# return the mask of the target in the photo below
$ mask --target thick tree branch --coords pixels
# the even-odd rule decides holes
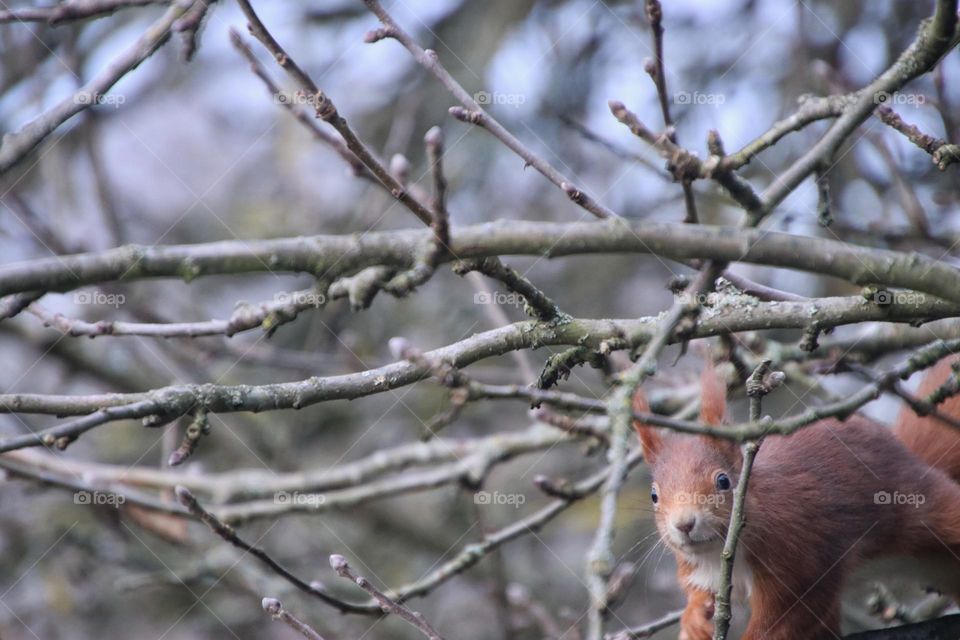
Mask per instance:
[[[407,385],[430,376],[432,372],[428,365],[402,361],[363,372],[315,378],[295,382],[256,386],[242,385],[187,385],[164,387],[141,393],[117,393],[83,396],[31,394],[0,394],[0,412],[46,413],[56,415],[83,415],[108,407],[116,407],[153,399],[170,406],[183,396],[201,400],[211,411],[224,412],[299,408],[322,401],[358,398]],[[959,307],[934,300],[921,304],[894,303],[888,306],[875,305],[860,297],[825,298],[802,302],[781,301],[762,303],[748,296],[719,297],[725,304],[704,308],[690,339],[747,331],[767,329],[804,328],[815,315],[823,328],[870,321],[904,322],[960,315]],[[657,317],[627,320],[599,319],[573,319],[558,325],[545,325],[532,321],[524,321],[482,333],[424,354],[431,361],[445,360],[459,369],[489,357],[535,346],[556,345],[585,346],[599,350],[629,349],[646,344],[656,327]],[[903,346],[911,346],[931,337],[928,332],[918,332]],[[534,400],[544,397],[532,392],[523,396]],[[741,313],[747,307],[750,314]]]
[[[830,275],[860,285],[873,284],[905,288],[960,302],[960,269],[922,255],[855,246],[839,241],[760,230],[650,222],[629,223],[621,218],[600,223],[549,223],[510,221],[460,227],[451,235],[451,256],[440,257],[442,261],[505,255],[533,255],[551,257],[606,253],[652,254],[678,261],[700,259],[751,263]],[[409,269],[434,239],[431,229],[369,233],[362,236],[322,236],[251,241],[224,241],[204,244],[159,246],[128,246],[101,252],[26,261],[0,267],[0,296],[33,291],[65,291],[92,284],[160,277],[180,277],[189,280],[208,275],[264,272],[268,268],[273,272],[308,272],[322,279],[351,274],[374,265]]]

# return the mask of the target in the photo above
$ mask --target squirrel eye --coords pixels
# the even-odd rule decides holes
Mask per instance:
[[[657,504],[659,499],[659,497],[656,488],[651,488],[651,500],[653,504]]]
[[[727,474],[721,472],[716,476],[715,483],[717,489],[725,491],[731,489],[731,482]]]

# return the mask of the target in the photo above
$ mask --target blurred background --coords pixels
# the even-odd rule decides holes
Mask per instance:
[[[135,243],[151,245],[413,228],[421,224],[380,189],[352,176],[344,162],[280,107],[229,42],[229,28],[238,28],[281,87],[294,88],[250,36],[235,3],[223,0],[208,15],[194,60],[182,62],[178,36],[114,87],[111,99],[68,122],[0,183],[0,260],[5,263]],[[293,638],[293,632],[262,613],[259,598],[271,594],[331,638],[419,638],[402,620],[344,616],[296,593],[253,561],[197,527],[187,545],[165,540],[113,506],[76,505],[71,493],[12,478],[0,485],[0,626],[4,638]],[[682,221],[683,196],[657,156],[610,116],[606,101],[620,99],[654,131],[663,128],[655,90],[643,67],[652,45],[642,2],[587,0],[385,0],[385,6],[510,132],[625,218]],[[442,346],[495,326],[497,319],[469,282],[444,269],[408,299],[379,296],[370,309],[355,314],[343,300],[303,314],[269,338],[257,331],[226,338],[65,337],[27,313],[0,324],[0,391],[74,394],[139,391],[174,383],[258,384],[365,370],[393,361],[386,341],[402,335],[422,350]],[[846,92],[864,85],[895,60],[934,6],[928,1],[665,0],[665,68],[679,142],[705,157],[708,130],[716,129],[731,153],[795,110],[802,95]],[[400,153],[411,161],[411,181],[430,188],[422,136],[435,124],[445,131],[449,205],[453,227],[498,219],[572,221],[590,216],[490,135],[447,115],[455,100],[393,40],[364,45],[363,34],[379,25],[360,2],[257,0],[254,5],[267,27],[332,100],[362,138],[385,159]],[[328,570],[327,555],[344,553],[356,569],[382,586],[411,582],[479,537],[550,502],[530,481],[537,474],[580,479],[601,466],[602,453],[567,444],[495,467],[484,488],[524,494],[523,505],[476,505],[470,488],[454,486],[366,503],[354,508],[250,523],[240,530],[308,581],[316,578],[349,598],[362,595]],[[957,171],[940,173],[925,154],[872,118],[846,143],[829,175],[836,221],[830,229],[818,226],[814,181],[807,180],[765,223],[767,228],[947,256],[959,231]],[[424,422],[447,407],[447,394],[430,380],[389,393],[292,411],[212,416],[212,434],[179,473],[195,474],[251,468],[285,471],[322,469],[418,438]],[[592,498],[571,508],[542,531],[518,539],[414,606],[451,638],[543,638],[531,615],[503,603],[505,584],[521,585],[568,627],[587,611],[582,562],[596,525],[597,502]],[[80,23],[0,25],[0,130],[15,131],[98,73],[137,39],[165,7],[147,6]],[[558,259],[507,259],[574,317],[629,318],[658,314],[673,302],[666,282],[687,269],[651,256],[595,256]],[[137,282],[98,290],[123,296],[123,304],[79,304],[75,294],[47,295],[42,305],[72,317],[157,322],[228,318],[238,301],[258,302],[311,284],[309,277],[264,274],[183,281]],[[681,604],[670,554],[654,543],[646,471],[641,468],[628,480],[614,551],[637,570],[610,629],[651,620]],[[146,467],[161,467],[179,440],[175,427],[151,431],[123,422],[94,430],[58,457]],[[910,124],[956,142],[960,63],[955,51],[932,73],[911,84],[895,108]],[[523,430],[531,423],[525,403],[472,403],[444,435],[457,438]],[[789,136],[741,171],[759,191],[812,144],[830,123],[820,122]],[[553,350],[543,348],[525,355],[529,371],[510,356],[487,359],[467,369],[480,382],[527,384]],[[739,265],[740,274],[804,295],[850,294],[855,289],[831,279]],[[699,361],[668,348],[655,387],[680,393],[694,381]],[[735,225],[740,211],[710,183],[695,184],[702,221]],[[578,368],[560,388],[602,398],[605,380],[591,368]],[[4,437],[52,425],[54,417],[1,415]],[[882,400],[869,411],[889,422],[893,402]],[[831,378],[834,394],[855,387],[855,381]],[[501,306],[509,322],[524,319],[522,308]],[[785,397],[770,413],[799,408]],[[793,342],[799,335],[782,331],[771,337]],[[4,10],[32,4],[7,0]]]

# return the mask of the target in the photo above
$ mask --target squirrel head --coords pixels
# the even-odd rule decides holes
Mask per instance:
[[[733,491],[737,483],[742,460],[740,449],[733,441],[705,436],[693,436],[668,432],[636,422],[634,426],[639,436],[645,459],[652,472],[651,499],[661,539],[676,552],[689,557],[716,552],[723,545],[733,504]],[[701,422],[710,425],[722,425],[726,409],[726,388],[709,360],[701,377]],[[639,389],[634,398],[634,411],[650,412],[645,396]]]

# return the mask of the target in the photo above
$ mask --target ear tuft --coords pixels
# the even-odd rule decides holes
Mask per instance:
[[[649,464],[654,463],[662,447],[662,437],[655,429],[640,422],[635,420],[632,424],[638,435],[641,445],[645,461]],[[632,407],[634,412],[643,413],[649,413],[650,409],[645,395],[642,389],[638,388],[632,400]]]
[[[701,377],[701,400],[700,421],[709,425],[721,425],[726,417],[726,396],[727,390],[725,382],[719,376],[708,354],[705,358],[705,365]]]

